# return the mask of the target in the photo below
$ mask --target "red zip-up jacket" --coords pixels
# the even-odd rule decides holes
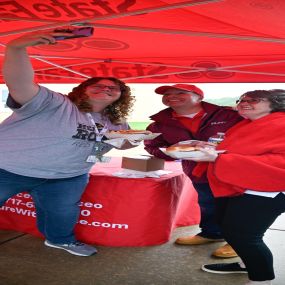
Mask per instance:
[[[159,148],[165,148],[181,141],[194,139],[194,140],[208,141],[208,138],[218,133],[216,132],[224,132],[242,119],[235,110],[229,107],[223,107],[205,102],[202,102],[202,107],[206,113],[203,115],[199,128],[195,135],[183,125],[177,119],[172,116],[173,109],[169,108],[165,109],[150,117],[154,122],[149,125],[146,129],[156,133],[161,133],[161,135],[154,139],[145,141],[145,150],[156,157],[168,160],[175,160],[161,152]],[[182,165],[184,173],[195,183],[208,183],[206,173],[200,177],[196,177],[192,175],[192,171],[196,164],[196,162],[187,160],[183,160]]]

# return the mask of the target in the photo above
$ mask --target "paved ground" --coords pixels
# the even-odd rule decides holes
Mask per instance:
[[[198,232],[197,226],[179,228],[175,230],[170,241],[160,246],[142,247],[98,247],[99,252],[96,256],[88,257],[77,257],[60,250],[44,247],[42,239],[14,232],[0,231],[0,285],[7,285],[133,285],[243,285],[247,279],[246,274],[223,275],[206,273],[200,270],[201,264],[223,261],[231,261],[239,259],[222,260],[210,258],[210,253],[223,243],[216,243],[200,246],[179,246],[172,244],[176,237]],[[273,285],[285,285],[284,263],[285,241],[285,216],[283,214],[266,234],[265,239],[275,255],[275,268],[277,277]]]

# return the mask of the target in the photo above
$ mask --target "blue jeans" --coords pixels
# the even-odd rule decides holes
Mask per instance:
[[[86,174],[70,178],[62,179],[48,179],[28,177],[19,175],[0,169],[0,207],[11,197],[21,192],[27,192],[31,194],[35,204],[37,219],[37,225],[39,230],[47,239],[53,243],[69,243],[75,241],[74,228],[80,215],[80,209],[78,204],[88,182],[88,174]]]
[[[212,192],[208,183],[193,183],[193,185],[198,195],[198,202],[200,209],[201,218],[199,226],[201,230],[200,236],[207,238],[219,239],[223,238],[220,227],[217,223],[216,218],[216,211],[215,200],[213,196]]]
[[[265,197],[247,194],[235,197],[216,198],[218,221],[222,228],[226,240],[235,250],[246,266],[248,273],[249,279],[255,281],[262,281],[274,279],[273,257],[271,252],[264,242],[263,239],[264,234],[268,228],[272,225],[278,216],[285,212],[285,195],[280,193],[274,198]]]

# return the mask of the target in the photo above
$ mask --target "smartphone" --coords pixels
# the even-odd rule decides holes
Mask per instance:
[[[70,33],[70,36],[55,36],[53,37],[57,40],[61,40],[77,38],[82,37],[88,37],[92,35],[93,35],[94,29],[93,27],[80,27],[82,28],[70,29],[57,29],[53,31],[57,33],[59,32],[62,33]]]

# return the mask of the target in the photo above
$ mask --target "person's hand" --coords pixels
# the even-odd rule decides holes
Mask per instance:
[[[199,162],[214,162],[220,153],[215,150],[216,149],[209,147],[205,147],[207,148],[202,148],[198,150],[204,154],[202,155],[197,157],[193,157],[181,158],[184,160],[189,160]]]

